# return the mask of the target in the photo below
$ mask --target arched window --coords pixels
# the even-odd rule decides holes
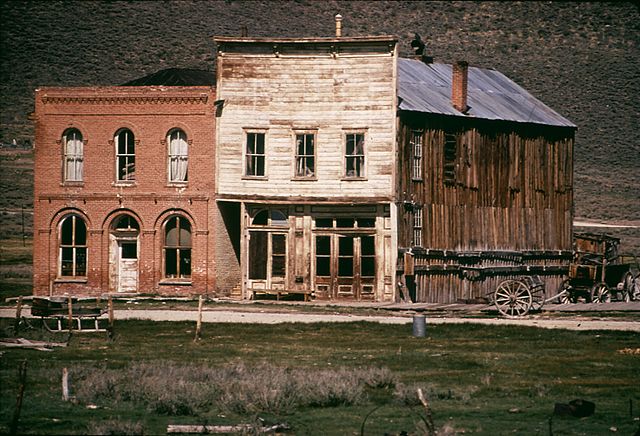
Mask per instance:
[[[164,237],[164,264],[165,272],[164,276],[167,278],[191,278],[191,250],[192,246],[191,231],[191,226],[188,220],[180,216],[175,216],[168,219],[165,225]]]
[[[83,219],[76,215],[69,215],[63,219],[60,225],[59,241],[60,251],[60,266],[59,275],[65,277],[86,277],[87,267],[87,232],[86,225]]]
[[[282,211],[278,209],[263,209],[256,213],[254,217],[251,222],[251,226],[264,226],[287,227],[288,225],[288,218],[286,214]]]
[[[169,181],[172,182],[186,182],[188,179],[188,144],[186,135],[181,129],[175,129],[170,131],[167,137],[169,163],[168,161]]]
[[[124,232],[128,231],[136,234],[139,230],[139,225],[137,221],[132,216],[127,214],[124,214],[115,219],[112,225],[113,230]]]
[[[131,181],[135,180],[135,139],[133,133],[128,129],[121,129],[116,134],[114,140],[116,148],[117,181]]]
[[[76,129],[69,129],[64,132],[62,140],[64,157],[64,181],[83,181],[83,140],[81,132]]]

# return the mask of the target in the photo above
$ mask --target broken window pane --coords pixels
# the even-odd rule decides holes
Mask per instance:
[[[117,133],[115,138],[117,154],[118,176],[118,180],[135,180],[135,142],[133,133],[127,129],[122,129]]]

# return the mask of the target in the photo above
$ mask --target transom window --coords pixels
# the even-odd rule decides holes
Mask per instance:
[[[342,228],[369,228],[367,229],[375,228],[375,217],[355,217],[357,218],[343,217],[334,218],[328,217],[319,217],[315,219],[315,227],[319,229]]]
[[[82,135],[80,131],[76,129],[69,129],[63,134],[64,160],[64,180],[76,182],[83,180],[83,150],[84,144]]]
[[[305,133],[303,134],[296,134],[296,154],[295,158],[296,164],[295,176],[300,178],[313,177],[315,174],[315,134],[311,133]]]
[[[117,176],[117,181],[134,181],[136,169],[135,164],[135,139],[133,133],[128,129],[121,129],[115,134],[116,154]]]
[[[175,216],[168,219],[165,225],[164,252],[164,256],[165,278],[191,278],[191,253],[192,247],[191,226],[188,220],[180,216]]]
[[[265,176],[265,133],[257,132],[247,132],[246,135],[245,162],[246,163],[245,174],[247,176],[260,177]]]
[[[360,178],[365,176],[365,137],[364,133],[346,133],[345,156],[345,177],[350,178]]]
[[[423,145],[423,132],[414,130],[415,131],[411,131],[411,141],[410,143],[412,151],[412,180],[422,180],[422,167]]]
[[[186,134],[181,129],[175,129],[170,131],[167,137],[169,163],[169,182],[186,182],[188,179],[188,149],[189,147]]]
[[[288,219],[287,215],[284,211],[277,209],[264,209],[257,212],[254,216],[251,222],[251,226],[264,226],[287,227],[288,225]]]
[[[59,237],[60,245],[60,267],[59,274],[63,277],[86,277],[87,269],[87,232],[86,225],[83,219],[76,215],[70,215],[62,220],[60,227],[60,233]]]

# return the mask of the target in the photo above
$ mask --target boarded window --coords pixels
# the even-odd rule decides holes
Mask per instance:
[[[191,278],[191,252],[192,248],[191,227],[190,222],[183,217],[175,216],[166,221],[165,230],[164,257],[165,261],[165,278]]]
[[[131,181],[135,180],[135,173],[136,169],[135,164],[135,139],[133,133],[127,129],[122,129],[115,135],[116,152],[117,180],[122,181]]]
[[[252,133],[250,132],[246,134],[246,142],[245,159],[246,163],[245,176],[265,176],[265,133]]]
[[[85,277],[87,270],[87,232],[86,225],[82,218],[76,215],[71,215],[63,219],[60,228],[60,267],[59,271],[61,277]]]
[[[346,135],[345,164],[345,177],[354,177],[356,178],[365,177],[365,139],[363,133],[350,133]]]
[[[64,154],[64,181],[83,181],[83,150],[84,144],[82,135],[78,129],[68,129],[63,136]]]
[[[296,154],[295,158],[296,162],[296,170],[295,177],[313,177],[315,174],[315,134],[296,134]]]
[[[445,133],[444,137],[443,156],[443,179],[445,184],[452,185],[456,183],[456,170],[457,148],[456,134],[451,133]]]
[[[168,150],[169,182],[186,182],[188,179],[188,144],[186,135],[181,129],[174,129],[169,134],[167,138]]]

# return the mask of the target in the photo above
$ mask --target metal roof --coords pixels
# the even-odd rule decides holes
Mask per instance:
[[[409,111],[493,120],[503,120],[575,128],[574,124],[535,98],[524,89],[496,70],[473,67],[468,67],[467,103],[470,108],[465,115],[452,107],[451,98],[452,66],[448,64],[426,64],[418,60],[400,58],[398,62],[398,96],[400,100],[399,109]]]

